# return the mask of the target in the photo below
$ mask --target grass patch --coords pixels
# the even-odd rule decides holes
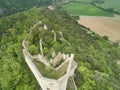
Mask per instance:
[[[83,2],[87,2],[88,3],[94,1],[92,0],[71,0],[74,1]]]
[[[71,2],[62,6],[64,10],[65,10],[71,15],[80,16],[78,15],[83,15],[96,16],[113,16],[113,14],[102,10],[98,8],[93,6],[94,5],[89,4],[79,3],[73,2]]]
[[[34,64],[36,65],[40,72],[43,76],[48,78],[57,79],[64,75],[67,71],[68,63],[67,61],[63,66],[64,67],[61,67],[58,71],[54,70],[51,68],[46,66],[42,63],[35,59],[34,61],[33,59]]]

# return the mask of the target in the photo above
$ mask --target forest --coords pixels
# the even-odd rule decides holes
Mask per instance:
[[[29,9],[35,6],[36,7],[44,6],[52,4],[52,0],[0,0],[0,16],[4,16],[16,13],[22,11]]]
[[[28,35],[30,28],[34,25],[39,21],[41,21],[45,24],[47,25],[49,31],[50,31],[54,30],[55,32],[60,31],[62,30],[64,38],[71,44],[66,46],[59,44],[57,44],[57,50],[65,53],[70,53],[68,54],[74,53],[75,55],[75,60],[78,64],[77,70],[75,72],[75,81],[78,90],[120,90],[120,65],[117,63],[120,59],[120,48],[118,43],[111,42],[108,37],[101,37],[97,34],[93,32],[89,29],[83,26],[78,24],[76,21],[77,17],[75,18],[70,16],[64,11],[60,9],[57,9],[53,11],[49,10],[46,8],[38,8],[34,7],[26,11],[20,12],[6,17],[0,18],[0,90],[39,90],[39,86],[34,76],[27,65],[24,59],[22,52],[22,40]],[[31,37],[31,45],[34,44],[37,46],[37,43],[36,43],[40,36],[38,35],[34,35],[34,37]],[[52,38],[51,34],[46,32],[42,34],[39,34],[44,36],[49,42],[49,38]],[[49,47],[50,44],[46,42],[46,48],[50,48]],[[37,34],[37,27],[34,33],[35,34]],[[49,54],[49,51],[47,51],[46,54]],[[52,43],[50,47],[53,47]],[[41,51],[36,51],[39,52]]]

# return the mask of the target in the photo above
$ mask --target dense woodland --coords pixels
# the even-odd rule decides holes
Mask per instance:
[[[28,1],[24,0],[11,0],[13,1],[9,0],[0,0],[0,17],[4,16],[8,16],[9,15],[14,14],[21,11],[27,10],[33,7],[43,7],[51,5],[55,5],[58,6],[60,4],[65,2],[67,0],[26,0]]]
[[[80,25],[76,22],[75,18],[71,17],[65,12],[61,10],[57,10],[53,11],[49,10],[46,8],[35,8],[19,13],[6,17],[0,19],[0,90],[39,90],[39,86],[34,76],[27,65],[23,57],[22,51],[22,47],[21,43],[23,39],[27,36],[29,32],[31,27],[39,21],[43,21],[42,22],[47,25],[49,31],[50,31],[54,30],[55,32],[60,31],[62,30],[64,38],[71,44],[67,46],[69,47],[60,44],[60,43],[56,45],[58,51],[60,51],[66,53],[74,53],[75,55],[75,60],[78,64],[77,70],[75,72],[75,80],[78,90],[120,90],[120,65],[117,64],[117,61],[120,60],[120,48],[117,43],[113,43],[107,40],[108,38],[105,37],[103,38],[93,32],[91,33],[87,33],[89,30],[84,27]],[[55,45],[47,43],[47,39],[50,43],[50,38],[52,38],[51,34],[46,32],[42,34],[39,34],[44,36],[41,37],[45,37],[46,44],[46,48],[52,47]],[[37,35],[34,36],[36,37],[31,37],[31,42],[32,40],[31,47],[34,43],[37,47],[37,42],[40,37],[41,36]],[[34,34],[38,33],[35,29]],[[48,52],[47,50],[46,54],[50,54]]]
[[[39,6],[37,7],[41,6],[44,6],[52,4],[52,0],[0,0],[0,15],[3,16],[9,15],[14,13],[28,9],[32,8],[30,7]]]

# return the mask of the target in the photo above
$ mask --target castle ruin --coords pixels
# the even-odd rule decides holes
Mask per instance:
[[[59,52],[57,53],[53,52],[52,54],[52,58],[50,60],[46,60],[49,59],[45,57],[43,52],[42,49],[42,40],[41,38],[39,42],[40,46],[40,50],[41,54],[33,55],[32,56],[28,50],[27,40],[23,40],[22,44],[24,48],[23,49],[23,54],[26,62],[32,72],[37,80],[42,89],[43,90],[66,90],[67,87],[71,87],[71,90],[77,90],[76,85],[74,81],[74,72],[77,66],[77,64],[74,60],[74,54],[68,55],[70,54],[66,54]],[[51,71],[50,73],[47,73],[47,75],[43,75],[44,72],[47,72],[45,71],[42,73],[39,67],[38,63],[42,63],[40,64],[45,66],[46,69],[46,67],[51,68]],[[53,72],[58,72],[54,74],[55,75],[51,77],[46,77]],[[54,78],[54,76],[55,76],[58,78]],[[71,84],[68,84],[69,83]],[[67,86],[68,85],[70,86]]]

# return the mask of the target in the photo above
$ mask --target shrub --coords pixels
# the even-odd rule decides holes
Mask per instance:
[[[29,50],[31,54],[37,54],[38,52],[38,47],[34,46],[36,45],[31,45],[30,47],[29,45]]]
[[[103,39],[108,40],[109,40],[109,37],[105,35],[104,34]]]

